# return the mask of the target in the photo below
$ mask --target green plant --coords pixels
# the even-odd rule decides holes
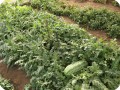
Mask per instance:
[[[109,33],[108,33],[110,36],[119,37],[120,33],[119,34],[120,27],[116,24],[112,24],[114,25],[108,26]]]
[[[112,37],[119,38],[120,34],[119,33],[120,23],[119,25],[120,18],[119,13],[113,13],[108,11],[104,9],[98,10],[90,8],[88,9],[78,10],[78,9],[70,15],[70,19],[71,18],[75,21],[80,24],[86,25],[95,30],[99,30],[97,29],[103,30],[108,33],[108,35]],[[114,24],[115,26],[113,30],[113,28]]]
[[[42,3],[45,11],[46,10],[47,10],[51,12],[56,15],[61,16],[59,15],[67,16],[74,20],[75,22],[76,20],[76,23],[89,26],[89,28],[91,28],[95,30],[99,30],[97,29],[103,30],[108,33],[108,35],[114,38],[119,38],[120,36],[119,31],[120,23],[119,25],[120,17],[119,13],[111,12],[105,9],[100,9],[102,10],[90,8],[84,9],[79,9],[78,7],[68,6],[63,3],[62,3],[58,1],[54,0],[50,2],[51,1],[47,1],[45,0],[44,2],[41,0],[40,0],[42,2],[40,3],[39,3],[35,2],[37,3],[32,2],[32,5],[36,6],[37,8],[42,9],[41,7]],[[115,23],[117,26],[118,27],[114,30],[113,31],[112,27]],[[115,33],[115,34],[112,32],[118,32],[117,34]],[[43,3],[48,3],[46,4]],[[104,2],[106,2],[105,0]]]
[[[19,6],[14,6],[7,4],[2,4],[0,7],[0,12],[3,14],[0,14],[0,19],[2,24],[0,28],[0,53],[3,60],[9,67],[16,65],[19,65],[31,78],[30,83],[25,88],[26,90],[30,90],[30,88],[33,90],[65,90],[70,89],[75,90],[86,89],[84,90],[90,89],[101,90],[108,89],[113,90],[118,87],[120,80],[120,55],[120,51],[119,44],[118,46],[114,40],[109,43],[104,42],[101,40],[99,40],[94,37],[90,36],[86,31],[80,28],[75,25],[69,25],[59,20],[56,16],[51,14],[44,11],[39,12],[34,10],[30,7],[26,6],[23,7]],[[92,17],[92,20],[98,20],[102,26],[101,18],[94,19],[94,15],[99,15],[103,16],[102,13],[107,11],[97,11],[93,9],[90,10],[86,9],[81,11],[82,17],[85,13],[89,21]],[[69,74],[73,75],[65,75],[64,70],[68,68],[69,64],[74,66],[67,71],[74,70]],[[87,65],[82,65],[86,68],[79,66],[82,63],[76,63],[82,60]],[[79,16],[80,13],[76,14],[78,9],[75,8],[76,12],[70,12],[74,15]],[[75,20],[79,22],[79,17],[73,16]],[[116,23],[113,19],[115,17],[110,17],[113,21],[109,23]],[[87,19],[85,19],[84,21],[85,23]],[[77,67],[77,66],[81,67],[81,69]],[[120,21],[118,19],[117,23]]]
[[[119,7],[120,6],[118,2],[114,1],[112,1],[112,5],[115,6]]]
[[[0,77],[0,86],[6,90],[14,90],[14,88],[12,84],[9,83],[11,82],[5,79],[1,76]]]

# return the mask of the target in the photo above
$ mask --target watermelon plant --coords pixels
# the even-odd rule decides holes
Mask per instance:
[[[120,55],[120,51],[119,44],[118,46],[114,40],[109,43],[105,42],[89,35],[85,30],[75,25],[69,25],[61,21],[54,15],[42,10],[39,13],[37,10],[33,10],[31,7],[25,6],[15,6],[7,4],[2,4],[0,7],[0,20],[1,25],[0,30],[0,55],[5,63],[10,67],[15,65],[19,65],[22,69],[26,71],[27,75],[31,77],[30,83],[25,88],[25,90],[81,90],[86,90],[90,89],[101,90],[113,90],[119,86],[120,80]]]
[[[119,27],[120,29],[120,13],[116,13],[111,11],[109,11],[105,9],[97,9],[89,8],[81,9],[77,7],[72,6],[68,6],[63,3],[60,2],[55,0],[50,1],[44,0],[36,0],[41,2],[42,3],[32,2],[31,5],[33,8],[34,6],[38,8],[38,9],[42,9],[41,5],[42,6],[45,8],[42,10],[49,10],[47,11],[51,12],[56,15],[61,16],[61,15],[63,16],[67,16],[74,20],[76,23],[89,26],[89,28],[91,28],[95,30],[102,30],[106,32],[107,32],[107,34],[111,37],[116,38],[120,38]],[[117,26],[117,28],[116,28],[113,26]],[[48,4],[45,4],[46,3]]]
[[[103,30],[108,33],[109,36],[114,38],[118,38],[120,37],[119,33],[120,23],[119,24],[120,20],[120,16],[119,13],[117,13],[111,12],[105,9],[102,9],[98,10],[91,8],[87,8],[89,9],[81,9],[83,10],[76,9],[76,11],[71,14],[70,17],[75,21],[81,25],[81,24],[86,25],[95,30]],[[117,27],[112,27],[115,26]]]

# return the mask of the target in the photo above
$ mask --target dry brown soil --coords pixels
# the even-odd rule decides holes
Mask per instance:
[[[29,83],[30,78],[26,76],[26,74],[23,70],[19,70],[18,66],[12,67],[14,68],[9,68],[8,70],[7,65],[2,62],[0,62],[0,74],[6,79],[10,80],[11,84],[13,84],[15,89],[16,90],[24,90],[24,86]]]

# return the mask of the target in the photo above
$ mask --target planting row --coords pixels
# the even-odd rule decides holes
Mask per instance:
[[[103,30],[111,37],[116,38],[120,38],[120,13],[117,13],[109,11],[105,9],[99,9],[101,10],[90,8],[81,9],[76,7],[67,6],[64,4],[55,0],[48,1],[46,0],[34,0],[31,2],[31,6],[35,8],[44,9],[49,11],[55,14],[56,15],[62,15],[67,16],[74,20],[75,21],[79,24],[82,25],[86,25],[91,28],[95,30]]]
[[[31,77],[30,84],[26,85],[25,90],[30,90],[30,88],[33,90],[89,90],[87,89],[96,90],[113,90],[117,88],[120,82],[120,49],[116,42],[112,41],[110,43],[106,43],[101,40],[97,40],[96,38],[91,36],[84,30],[74,25],[69,25],[62,22],[57,17],[53,15],[43,11],[39,12],[34,10],[30,7],[24,6],[23,7],[19,6],[14,6],[6,4],[2,4],[0,7],[0,21],[0,55],[5,63],[10,67],[16,65],[18,65],[27,72],[27,74]]]

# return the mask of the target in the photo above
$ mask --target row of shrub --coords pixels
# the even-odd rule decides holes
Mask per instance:
[[[99,9],[87,8],[83,9],[75,7],[69,6],[67,6],[63,3],[59,2],[55,0],[48,1],[46,0],[32,0],[34,1],[30,3],[32,3],[31,6],[35,8],[47,10],[55,14],[56,15],[60,15],[58,16],[62,15],[67,16],[74,20],[75,21],[79,24],[86,25],[93,29],[94,30],[103,30],[111,37],[116,38],[120,38],[120,13],[116,13],[111,11],[109,11],[105,9]]]
[[[12,84],[11,85],[10,81],[5,79],[0,75],[0,87],[1,87],[5,90],[14,90],[14,88]]]
[[[94,30],[104,30],[110,37],[119,38],[120,38],[120,14],[115,13],[111,12],[108,11],[104,9],[100,10],[97,10],[90,8],[89,9],[77,10],[70,15],[71,18],[75,21],[81,25],[82,24],[86,25]]]
[[[94,37],[90,36],[86,31],[74,25],[70,25],[66,24],[59,20],[56,16],[43,11],[39,12],[29,7],[25,6],[21,7],[22,6],[12,6],[7,4],[0,5],[0,19],[0,57],[2,57],[4,62],[10,67],[16,65],[18,65],[27,72],[27,74],[31,77],[30,84],[26,85],[25,90],[30,90],[30,88],[33,90],[89,90],[112,90],[116,89],[119,85],[120,81],[120,49],[116,42],[112,41],[109,43],[103,42],[102,40],[98,40]]]

